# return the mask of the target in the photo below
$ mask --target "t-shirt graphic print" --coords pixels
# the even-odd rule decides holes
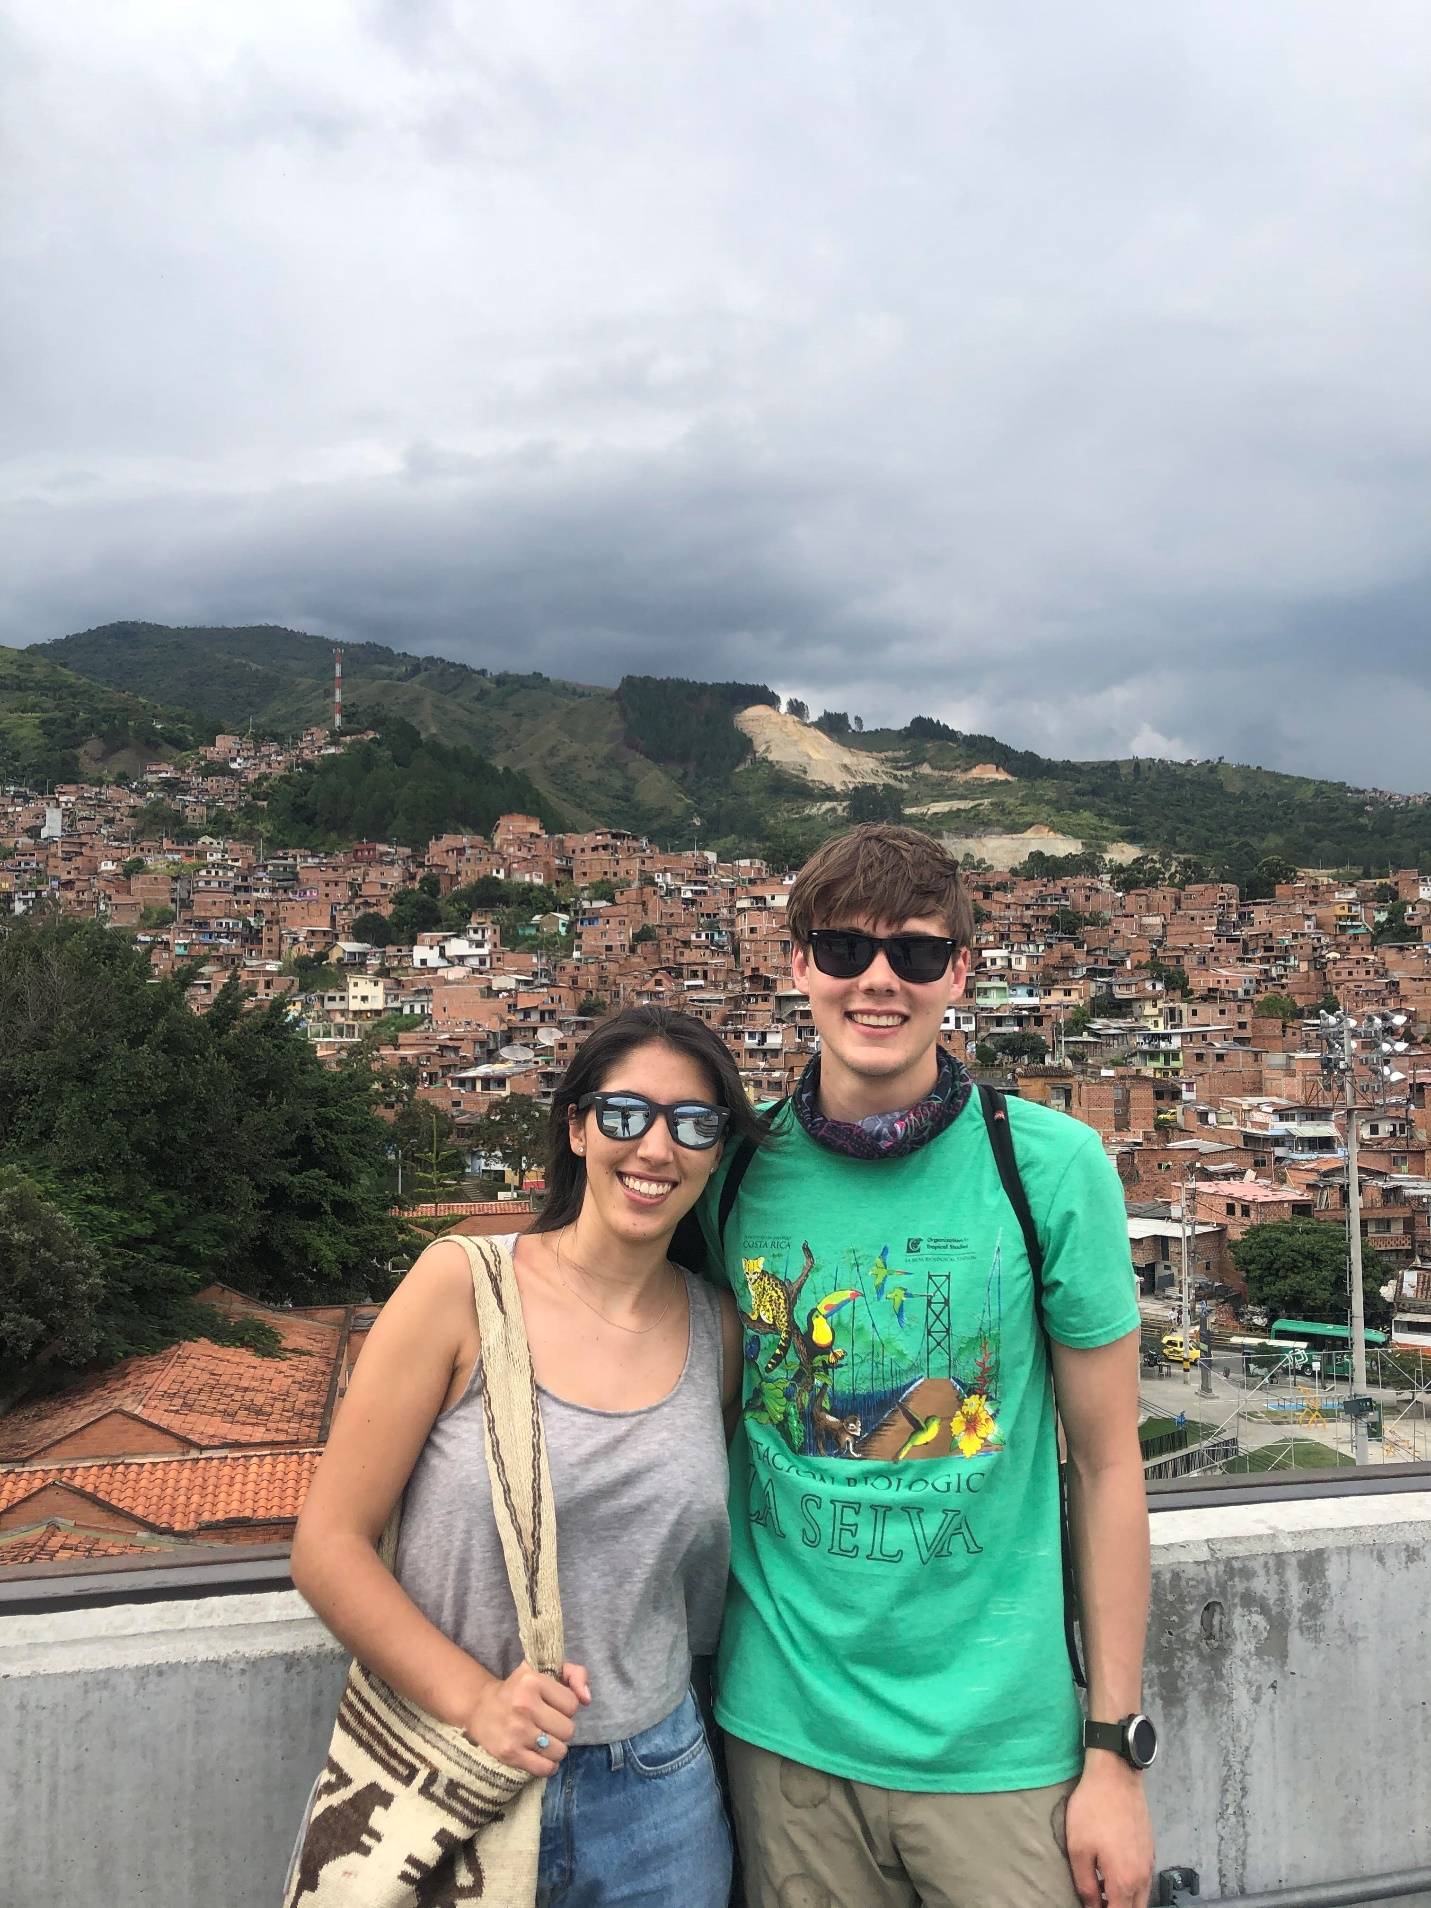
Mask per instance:
[[[1002,1306],[1002,1238],[996,1233],[977,1318],[953,1320],[951,1292],[968,1284],[968,1240],[910,1236],[872,1252],[854,1243],[837,1252],[837,1264],[822,1274],[807,1239],[800,1242],[800,1271],[792,1280],[789,1247],[774,1241],[740,1263],[747,1296],[741,1310],[746,1329],[744,1405],[748,1419],[771,1426],[795,1453],[897,1462],[995,1453],[1001,1448],[997,1423]]]
[[[732,1580],[721,1647],[717,1716],[734,1735],[812,1766],[889,1788],[979,1791],[1041,1786],[1071,1777],[1080,1765],[1078,1711],[1064,1646],[1054,1407],[1027,1254],[975,1102],[943,1134],[910,1155],[867,1162],[828,1152],[792,1122],[752,1162],[727,1223],[722,1260],[743,1319],[742,1424],[732,1449]],[[1011,1100],[1008,1113],[1020,1169],[1045,1252],[1044,1316],[1052,1336],[1075,1348],[1106,1344],[1138,1327],[1121,1187],[1093,1130],[1045,1108]],[[701,1207],[712,1250],[719,1175]]]

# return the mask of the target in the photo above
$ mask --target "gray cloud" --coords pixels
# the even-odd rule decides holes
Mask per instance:
[[[1334,0],[1271,0],[1255,9],[941,5],[748,8],[634,0],[598,12],[535,0],[517,10],[409,0],[302,18],[263,0],[231,16],[156,0],[55,9],[21,0],[8,26],[5,172],[26,182],[0,220],[0,347],[11,370],[0,493],[0,641],[26,643],[117,616],[204,622],[273,620],[599,682],[630,669],[759,679],[876,722],[922,712],[1064,755],[1186,751],[1405,787],[1425,786],[1431,662],[1419,615],[1431,558],[1424,116],[1431,24],[1417,0],[1379,0],[1374,31]]]

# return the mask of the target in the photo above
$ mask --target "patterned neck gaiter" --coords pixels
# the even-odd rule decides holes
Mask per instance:
[[[812,1139],[833,1152],[864,1159],[899,1157],[913,1152],[946,1130],[960,1114],[970,1095],[971,1081],[966,1071],[953,1055],[937,1048],[938,1076],[930,1096],[905,1109],[869,1115],[857,1123],[826,1118],[817,1108],[820,1066],[819,1055],[810,1060],[792,1094],[792,1107],[799,1124]]]

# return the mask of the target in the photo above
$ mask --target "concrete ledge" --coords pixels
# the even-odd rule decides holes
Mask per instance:
[[[1431,1864],[1427,1771],[1431,1766],[1431,1491],[1163,1510],[1153,1521],[1154,1591],[1148,1650],[1147,1706],[1160,1724],[1164,1748],[1148,1779],[1162,1864],[1198,1868],[1203,1896],[1229,1895]],[[0,1901],[99,1908],[273,1908],[303,1805],[325,1752],[347,1659],[292,1590],[26,1613],[0,1623],[0,1846],[6,1850]]]
[[[102,1671],[151,1664],[174,1664],[314,1654],[338,1659],[344,1654],[296,1591],[154,1603],[124,1604],[11,1617],[0,1628],[0,1678]]]

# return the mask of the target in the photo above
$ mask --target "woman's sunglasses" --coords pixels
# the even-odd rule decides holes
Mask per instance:
[[[910,934],[879,937],[859,932],[826,928],[812,930],[808,936],[815,967],[829,977],[846,980],[856,978],[869,968],[878,952],[883,951],[894,976],[907,983],[926,984],[944,977],[959,944],[950,937]]]
[[[707,1150],[720,1140],[730,1117],[729,1109],[694,1100],[663,1105],[634,1092],[592,1092],[577,1101],[577,1111],[595,1108],[598,1130],[607,1138],[616,1141],[636,1140],[645,1135],[658,1114],[663,1116],[674,1140],[685,1149]]]

